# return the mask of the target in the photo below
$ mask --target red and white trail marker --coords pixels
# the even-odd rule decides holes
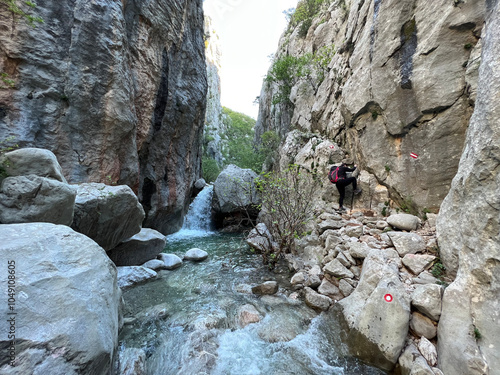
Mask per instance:
[[[333,149],[336,147],[333,145],[331,145],[330,148]]]
[[[390,294],[386,294],[384,297],[384,299],[385,301],[390,303],[391,302],[393,301],[393,296]]]
[[[417,159],[418,157],[418,155],[417,154],[412,152],[411,154],[410,152],[410,155],[412,158]]]

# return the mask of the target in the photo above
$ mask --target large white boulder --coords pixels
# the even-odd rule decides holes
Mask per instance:
[[[0,257],[5,263],[0,269],[0,281],[3,286],[12,285],[13,304],[9,305],[6,300],[0,306],[0,314],[5,318],[0,320],[0,330],[5,333],[9,332],[10,326],[7,317],[15,319],[16,353],[15,367],[10,366],[4,359],[0,372],[5,375],[24,374],[63,374],[74,375],[83,373],[100,375],[111,373],[118,340],[120,318],[119,309],[122,294],[117,284],[117,270],[102,248],[86,236],[75,232],[70,227],[45,223],[0,225]],[[6,348],[10,345],[6,335],[1,335],[0,346]],[[13,312],[17,315],[7,315]]]
[[[142,228],[139,233],[124,241],[107,253],[112,261],[118,266],[139,266],[150,260],[156,259],[156,258],[164,249],[166,241],[166,237],[156,230],[148,228]]]
[[[142,228],[142,222],[145,216],[144,211],[136,196],[128,186],[110,186],[100,183],[86,183],[78,185],[78,191],[75,203],[75,210],[72,228],[79,232],[84,234],[94,240],[106,250],[110,250],[116,247],[118,244],[140,232]]]

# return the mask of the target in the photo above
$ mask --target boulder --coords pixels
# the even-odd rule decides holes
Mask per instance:
[[[413,331],[418,337],[424,337],[430,340],[436,337],[437,333],[437,326],[435,326],[432,320],[425,316],[417,312],[412,313],[412,318],[410,322],[410,327]]]
[[[421,357],[421,354],[413,343],[409,343],[411,344],[407,345],[403,352],[399,358],[398,361],[400,368],[401,375],[410,375],[413,366],[415,362],[416,358]]]
[[[414,274],[417,275],[430,267],[436,258],[435,256],[426,254],[406,254],[402,260],[403,264]]]
[[[252,229],[246,239],[247,244],[259,252],[263,252],[267,250],[277,248],[277,244],[272,238],[272,236],[267,227],[264,223],[258,223],[254,229]]]
[[[340,300],[344,298],[344,295],[340,292],[339,288],[330,282],[325,278],[326,279],[323,279],[321,284],[318,289],[318,292],[323,295],[330,297],[335,302]]]
[[[139,266],[126,266],[122,267],[117,268],[118,285],[122,290],[126,290],[131,288],[136,285],[138,285],[156,278],[157,277],[157,273],[151,269]]]
[[[3,180],[0,186],[0,223],[7,224],[18,223],[45,222],[70,226],[73,220],[74,208],[76,193],[76,189],[68,184],[51,179],[34,175],[10,177]]]
[[[250,304],[246,304],[246,305],[241,306],[239,310],[238,311],[238,320],[241,326],[242,327],[246,327],[247,325],[261,321],[262,317],[258,310],[254,306]]]
[[[355,288],[349,283],[344,279],[343,279],[339,281],[339,288],[341,292],[345,297],[349,296],[353,292]]]
[[[8,375],[21,374],[107,374],[112,372],[114,356],[117,350],[120,319],[121,292],[117,284],[116,268],[102,249],[92,240],[66,226],[43,223],[0,225],[0,259],[5,260],[5,266],[0,268],[0,282],[5,286],[10,285],[8,276],[15,276],[15,281],[16,341],[16,366],[12,367],[7,364],[6,356],[3,357],[0,373]],[[9,323],[6,317],[0,321],[1,332],[9,332]],[[1,316],[8,317],[9,307],[6,300],[0,307]],[[9,347],[6,334],[0,337],[0,347]]]
[[[326,265],[325,266],[323,270],[326,273],[338,278],[353,278],[354,274],[345,267],[338,259],[334,259]]]
[[[205,180],[202,178],[201,178],[197,180],[196,181],[194,185],[196,189],[201,191],[207,184]]]
[[[167,270],[172,270],[181,267],[183,262],[181,258],[174,254],[167,254],[163,253],[159,255],[159,259],[164,262],[165,266]]]
[[[364,259],[368,254],[370,250],[370,248],[366,243],[358,242],[348,242],[346,245],[348,249],[349,253],[353,258]]]
[[[198,248],[194,248],[189,250],[185,253],[185,254],[183,258],[185,260],[197,262],[205,261],[208,257],[208,253],[205,251]]]
[[[415,359],[410,372],[409,375],[435,375],[434,371],[432,369],[428,364],[426,360],[423,356],[419,356],[415,358]]]
[[[373,249],[364,262],[359,284],[351,295],[338,302],[341,308],[342,316],[348,328],[346,342],[352,352],[365,361],[388,371],[392,370],[398,359],[405,342],[408,333],[410,313],[410,300],[406,293],[404,286],[400,280],[398,267],[392,260],[398,255],[393,249],[377,250]]]
[[[427,362],[430,366],[434,366],[437,364],[437,360],[438,356],[436,348],[427,338],[423,337],[422,336],[419,342],[418,347],[418,348],[423,357],[427,360]]]
[[[34,175],[56,180],[63,183],[67,183],[67,182],[63,175],[62,169],[57,160],[56,156],[49,150],[37,148],[24,148],[9,152],[8,152],[0,156],[0,170],[2,170],[5,175],[10,177],[21,176]]]
[[[417,286],[412,295],[412,305],[416,308],[423,314],[435,321],[439,320],[441,314],[442,304],[442,298],[443,288],[436,284],[429,284]]]
[[[158,259],[151,259],[140,266],[151,269],[155,271],[157,271],[163,269],[167,269],[167,268],[166,264],[162,261]]]
[[[408,214],[393,214],[387,218],[387,223],[393,227],[397,229],[409,231],[413,231],[417,229],[420,223],[420,219],[416,216]]]
[[[262,295],[272,295],[277,293],[279,288],[277,282],[275,281],[268,281],[261,284],[252,287],[252,292],[253,294]]]
[[[308,306],[316,310],[323,311],[327,311],[333,302],[330,298],[324,295],[320,294],[316,292],[312,289],[306,286],[305,291],[305,301]]]
[[[118,266],[135,266],[140,265],[150,260],[156,259],[157,255],[162,252],[165,246],[166,240],[165,236],[156,230],[143,227],[139,233],[124,241],[107,253],[108,255],[113,262]]]
[[[75,203],[75,210],[72,228],[81,233],[91,238],[106,250],[110,250],[116,247],[118,244],[140,232],[142,223],[145,216],[142,206],[133,192],[128,186],[110,186],[100,183],[87,183],[79,185]]]
[[[119,357],[120,364],[119,371],[119,375],[146,375],[146,363],[145,365],[146,358],[146,354],[143,349],[133,348],[126,348],[120,352]]]
[[[426,247],[425,243],[421,236],[415,233],[393,232],[389,232],[388,235],[397,251],[402,258],[407,254],[415,254],[424,251]]]
[[[255,204],[260,204],[260,199],[254,182],[258,175],[250,169],[243,169],[231,164],[224,169],[219,175],[214,183],[214,202],[213,206],[217,212],[226,213],[231,213],[245,207]]]

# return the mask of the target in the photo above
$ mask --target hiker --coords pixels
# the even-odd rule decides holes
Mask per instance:
[[[343,211],[347,210],[343,207],[343,203],[345,196],[345,189],[348,185],[352,183],[355,195],[359,194],[363,191],[359,188],[357,188],[357,181],[355,177],[347,177],[346,173],[355,171],[358,165],[354,164],[354,168],[350,168],[343,162],[339,167],[333,166],[330,171],[330,181],[335,184],[340,195],[339,202],[339,211]],[[334,175],[336,171],[336,176]]]

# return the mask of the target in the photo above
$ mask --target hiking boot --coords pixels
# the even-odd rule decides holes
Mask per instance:
[[[358,188],[354,190],[354,194],[357,195],[361,193],[362,191],[362,189],[360,188]]]
[[[338,211],[346,211],[348,210],[344,207],[343,206],[339,207]]]

